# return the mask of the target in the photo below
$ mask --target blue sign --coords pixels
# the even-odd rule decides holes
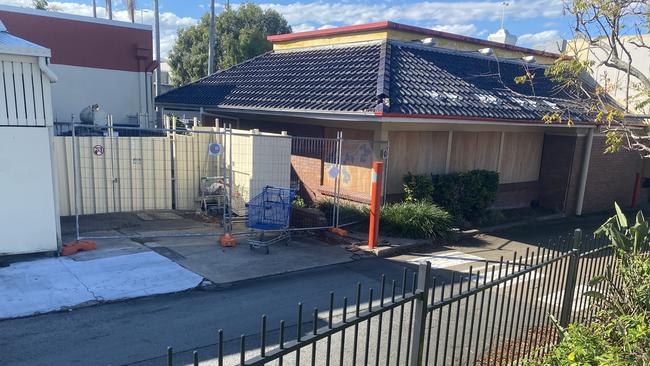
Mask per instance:
[[[217,143],[209,143],[208,150],[209,155],[212,156],[216,156],[220,154],[222,149],[221,145]]]

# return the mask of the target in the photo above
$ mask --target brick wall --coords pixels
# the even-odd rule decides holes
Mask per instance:
[[[586,213],[610,210],[614,202],[618,202],[621,207],[629,207],[631,203],[635,182],[636,173],[642,172],[642,160],[638,153],[629,151],[621,151],[611,154],[607,154],[603,153],[606,146],[604,136],[594,136],[588,176],[583,207],[583,212]],[[642,192],[642,197],[646,196],[647,192]]]
[[[539,185],[538,181],[532,181],[530,182],[525,182],[504,184],[500,184],[497,193],[496,199],[491,208],[504,209],[515,208],[530,207],[533,202],[539,200]]]
[[[314,202],[322,199],[322,195],[320,192],[321,181],[322,163],[321,159],[302,156],[292,155],[291,158],[292,173],[296,176],[301,183],[301,196]]]
[[[611,209],[615,200],[623,207],[630,207],[636,174],[642,170],[642,160],[636,152],[622,151],[612,154],[604,154],[605,144],[605,137],[596,135],[593,141],[588,174],[583,205],[583,213],[590,213],[606,211]],[[585,136],[571,136],[545,135],[544,148],[540,173],[540,203],[542,207],[573,214],[576,209],[582,163],[584,158],[584,151],[586,140]],[[648,189],[641,189],[639,203],[647,202]]]

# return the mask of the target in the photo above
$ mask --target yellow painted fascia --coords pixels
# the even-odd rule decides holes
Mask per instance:
[[[273,50],[283,50],[324,46],[329,46],[374,41],[383,41],[389,39],[403,41],[414,41],[423,39],[428,37],[419,33],[405,31],[392,29],[361,31],[329,36],[317,36],[312,38],[273,42]],[[487,47],[484,45],[476,44],[471,42],[435,37],[435,46],[450,49],[472,51]],[[503,58],[520,58],[527,54],[517,51],[507,50],[494,47],[494,51],[497,56]],[[550,64],[554,62],[555,58],[535,55],[537,62],[544,64]]]

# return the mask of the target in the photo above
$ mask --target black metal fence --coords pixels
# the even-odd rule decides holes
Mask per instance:
[[[589,297],[582,295],[587,290],[595,290],[588,285],[589,280],[613,266],[615,259],[611,246],[604,240],[583,237],[578,229],[572,235],[506,259],[482,264],[480,268],[472,267],[466,272],[452,272],[450,278],[433,277],[430,263],[419,265],[417,273],[405,269],[400,280],[389,280],[383,275],[378,290],[357,284],[354,300],[329,293],[329,307],[323,314],[317,309],[308,312],[301,303],[297,305],[295,322],[280,321],[278,329],[271,331],[265,314],[261,317],[260,334],[253,336],[240,335],[238,351],[224,350],[226,338],[223,330],[219,330],[215,357],[209,360],[210,364],[225,365],[460,365],[517,365],[526,358],[543,356],[561,336],[553,323],[555,318],[564,327],[570,322],[591,322],[596,310]],[[167,364],[173,366],[175,354],[169,346]],[[199,354],[194,350],[191,361],[199,365]]]

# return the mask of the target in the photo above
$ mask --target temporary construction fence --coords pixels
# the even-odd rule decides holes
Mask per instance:
[[[339,208],[343,203],[364,204],[369,198],[372,160],[387,158],[387,143],[358,140],[344,140],[341,132],[334,138],[291,137],[285,133],[277,134],[212,127],[176,128],[171,121],[166,129],[81,125],[59,127],[63,135],[54,137],[54,153],[59,184],[59,204],[61,216],[74,216],[78,238],[204,235],[218,235],[225,228],[235,234],[245,234],[251,231],[243,225],[247,212],[247,203],[267,186],[295,189],[304,202],[331,207],[324,218],[319,209],[299,207],[292,214],[290,231],[334,227],[352,222],[355,218],[341,215]],[[97,220],[112,221],[114,214],[133,214],[132,220],[121,229],[116,229],[108,223],[97,230]],[[146,233],[134,226],[133,221],[142,220],[163,224],[159,221],[175,218],[184,218],[186,225],[149,225]],[[188,224],[196,221],[196,228]]]
[[[202,355],[194,351],[190,361],[188,351],[174,354],[172,346],[167,349],[167,364],[200,364],[201,360],[210,360],[210,364],[225,365],[359,365],[518,365],[527,358],[540,357],[549,352],[561,335],[553,323],[556,318],[563,327],[570,322],[590,322],[595,314],[598,299],[585,295],[590,279],[614,267],[616,259],[608,242],[591,238],[583,239],[580,231],[576,230],[573,236],[562,238],[535,249],[526,249],[525,253],[514,253],[511,259],[480,263],[462,272],[432,271],[430,262],[422,261],[416,273],[405,268],[401,279],[391,280],[382,275],[380,288],[363,289],[361,283],[357,284],[354,298],[338,297],[332,292],[323,297],[329,297],[329,309],[308,311],[300,302],[297,306],[296,319],[289,321],[282,320],[275,326],[267,323],[267,315],[261,315],[260,332],[252,336],[233,334],[218,329],[216,345]],[[588,289],[606,292],[607,288],[602,282]]]

